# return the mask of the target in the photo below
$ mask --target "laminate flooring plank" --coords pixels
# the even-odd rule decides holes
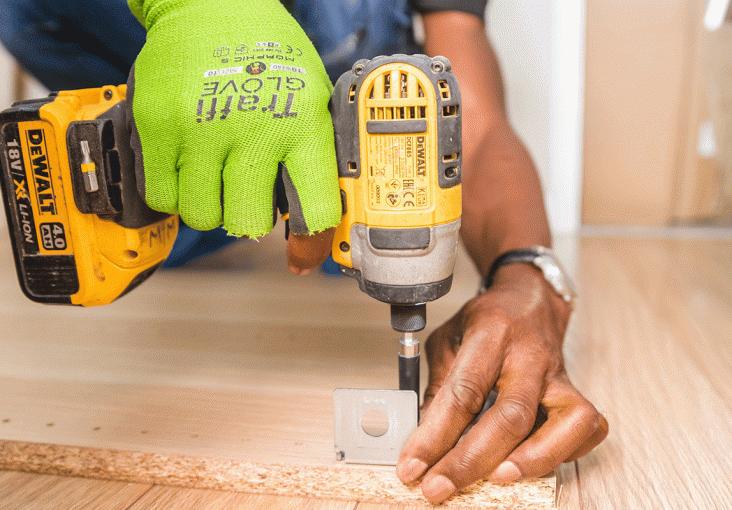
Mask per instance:
[[[732,447],[732,416],[723,386],[732,384],[730,369],[713,357],[727,358],[730,338],[729,322],[731,277],[722,271],[732,257],[732,241],[694,241],[587,239],[583,242],[580,263],[580,304],[567,344],[567,366],[575,382],[608,417],[611,435],[599,449],[579,461],[580,508],[732,508],[732,486],[729,475],[732,465],[728,453]],[[713,322],[701,328],[692,326],[696,316]],[[701,310],[705,305],[716,312],[710,315]],[[700,300],[695,309],[690,300]]]
[[[647,306],[660,323],[668,325],[674,332],[679,345],[685,349],[689,358],[713,385],[716,391],[732,406],[732,387],[729,383],[729,369],[732,365],[732,267],[732,254],[729,242],[700,240],[696,242],[674,239],[665,239],[654,242],[626,241],[615,246],[614,253],[638,289],[642,289],[647,298]],[[632,249],[636,255],[629,257],[622,257],[626,249]]]
[[[555,499],[557,507],[563,510],[577,510],[581,509],[581,496],[580,491],[581,487],[577,462],[575,461],[562,464],[557,470],[557,489]]]
[[[335,501],[277,496],[239,494],[227,492],[195,489],[185,489],[155,486],[128,509],[131,510],[197,510],[201,509],[210,510],[353,510],[356,506],[356,502]]]
[[[5,471],[0,473],[0,510],[125,510],[142,497],[151,487],[150,485],[54,476]]]

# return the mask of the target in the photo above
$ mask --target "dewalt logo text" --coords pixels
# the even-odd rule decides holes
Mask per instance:
[[[44,130],[40,129],[35,129],[27,132],[27,137],[32,173],[34,178],[37,204],[40,214],[44,214],[57,215],[57,208],[50,172],[47,149]]]
[[[422,177],[426,176],[426,151],[425,136],[419,136],[416,140],[416,169],[417,175]]]

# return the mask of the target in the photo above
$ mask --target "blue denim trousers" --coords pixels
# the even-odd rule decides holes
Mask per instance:
[[[0,0],[0,41],[30,73],[52,90],[74,89],[124,83],[136,56],[145,42],[145,31],[128,10],[126,0]],[[407,0],[295,0],[291,11],[316,45],[333,82],[358,59],[397,53],[415,53],[418,48],[413,38],[411,12]],[[166,266],[179,266],[198,256],[215,251],[235,240],[220,229],[208,232],[197,232],[183,225]]]

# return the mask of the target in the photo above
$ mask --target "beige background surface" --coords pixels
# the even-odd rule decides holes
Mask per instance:
[[[718,33],[709,35],[702,26],[706,0],[638,0],[631,2],[588,0],[587,35],[587,80],[583,222],[592,225],[663,225],[700,223],[729,223],[732,219],[727,211],[730,198],[730,138],[728,125],[732,116],[732,101],[729,97],[732,81],[732,67],[729,63],[732,46],[729,25]],[[716,121],[718,157],[700,154],[700,129],[703,123]]]

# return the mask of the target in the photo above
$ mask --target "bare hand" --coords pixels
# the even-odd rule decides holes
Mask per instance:
[[[477,481],[486,478],[496,483],[508,483],[549,473],[560,464],[583,456],[604,440],[608,433],[608,421],[572,385],[564,369],[562,343],[571,310],[551,289],[537,270],[527,265],[511,265],[501,269],[492,288],[464,306],[460,312],[431,335],[426,345],[430,374],[421,423],[402,451],[397,469],[398,476],[405,483],[412,483],[422,478],[421,489],[430,502],[437,504]],[[497,400],[458,441],[483,408],[487,396],[494,387],[498,393]],[[546,422],[534,429],[540,408],[547,414]]]

